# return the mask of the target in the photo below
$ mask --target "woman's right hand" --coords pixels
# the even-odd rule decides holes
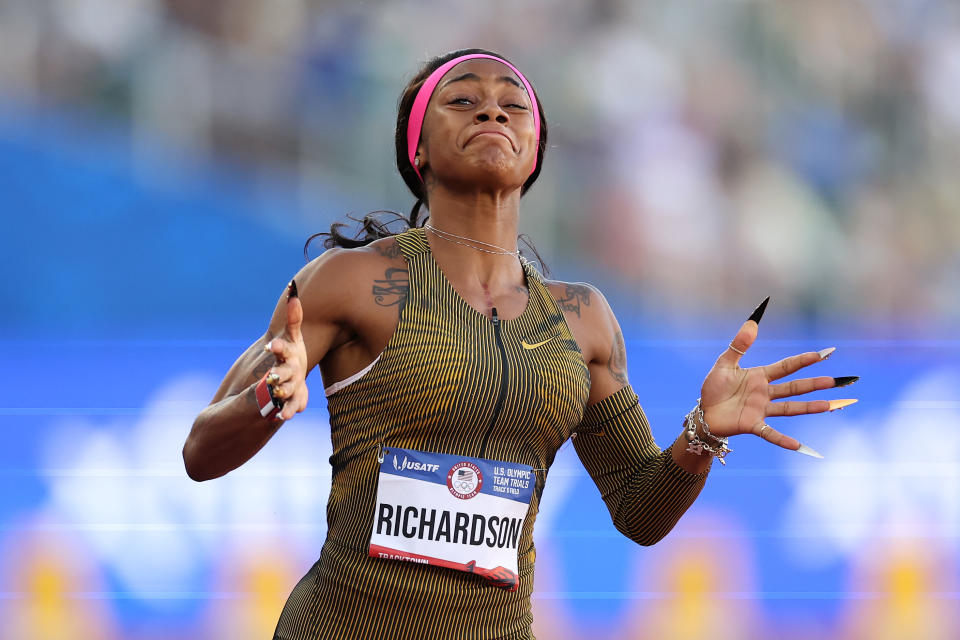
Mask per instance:
[[[286,322],[283,332],[265,345],[264,349],[274,354],[278,362],[267,372],[267,381],[272,387],[274,396],[284,400],[283,408],[277,415],[277,420],[287,420],[306,408],[309,395],[306,380],[308,361],[306,349],[301,332],[303,312],[295,281],[291,280],[288,286],[288,296],[286,306]]]
[[[199,481],[219,477],[242,465],[260,450],[276,432],[282,423],[305,409],[308,403],[307,374],[326,357],[335,346],[347,343],[357,336],[358,318],[369,319],[370,313],[386,309],[365,296],[356,294],[372,284],[375,292],[378,277],[387,269],[396,269],[394,260],[375,250],[330,250],[303,267],[279,296],[266,331],[241,354],[230,368],[208,406],[199,413],[184,444],[184,461],[188,476]],[[263,420],[255,389],[267,373],[276,377],[268,380],[276,397],[284,402],[283,408],[270,420]],[[298,284],[304,295],[304,301],[298,297]],[[381,323],[388,323],[386,313]]]

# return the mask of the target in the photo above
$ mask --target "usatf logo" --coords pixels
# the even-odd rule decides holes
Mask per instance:
[[[448,474],[446,483],[451,494],[460,499],[466,500],[472,498],[482,489],[483,477],[479,468],[471,462],[464,461],[456,464],[451,468]]]
[[[396,471],[410,470],[417,471],[435,472],[439,470],[440,466],[439,464],[432,464],[413,461],[408,461],[406,454],[402,461],[398,463],[398,459],[396,455],[393,456],[393,465]]]

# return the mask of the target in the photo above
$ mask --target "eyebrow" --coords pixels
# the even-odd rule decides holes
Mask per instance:
[[[444,83],[441,88],[443,88],[455,82],[466,80],[478,80],[481,78],[476,74],[471,72],[467,72]],[[526,89],[515,79],[508,76],[500,76],[497,80],[508,83],[522,89]]]

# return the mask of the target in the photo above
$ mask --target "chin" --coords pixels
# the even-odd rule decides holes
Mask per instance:
[[[515,185],[519,186],[523,184],[522,172],[518,166],[516,157],[509,157],[499,151],[498,153],[486,153],[473,157],[469,163],[469,173],[474,179],[485,183],[494,182],[509,186]]]

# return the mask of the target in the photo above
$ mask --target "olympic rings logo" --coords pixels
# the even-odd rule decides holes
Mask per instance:
[[[448,473],[446,483],[452,495],[460,499],[469,499],[475,496],[482,489],[483,479],[481,471],[475,464],[465,461],[454,464]]]
[[[454,486],[459,492],[464,494],[469,493],[475,488],[476,484],[471,480],[469,481],[464,480],[460,481],[455,481],[453,484]]]

